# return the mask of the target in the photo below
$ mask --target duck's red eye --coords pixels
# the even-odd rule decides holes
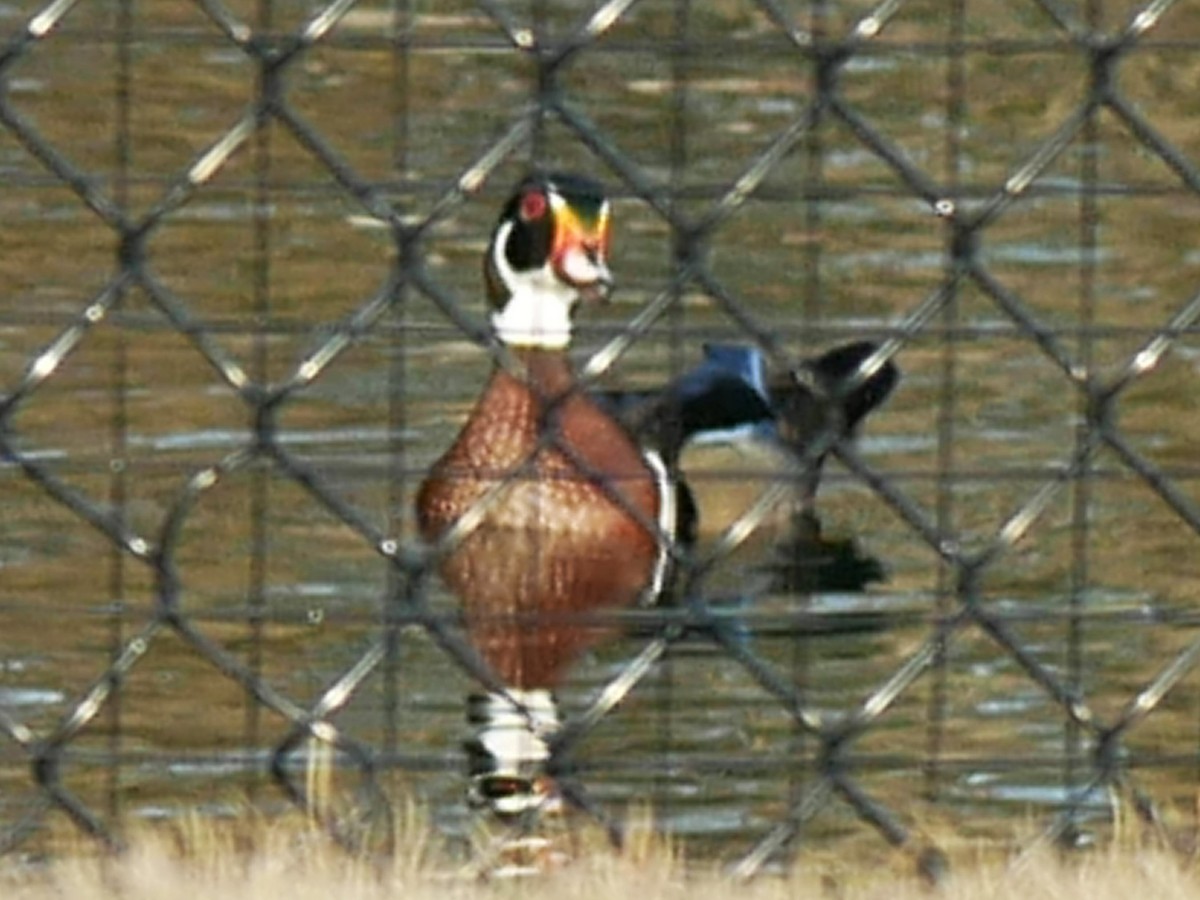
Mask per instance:
[[[519,208],[519,215],[523,221],[530,222],[540,220],[546,213],[549,204],[544,194],[537,191],[532,191],[522,196]]]

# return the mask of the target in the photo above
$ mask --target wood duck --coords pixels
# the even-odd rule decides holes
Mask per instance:
[[[554,805],[555,789],[545,770],[559,722],[553,691],[571,664],[610,630],[594,621],[607,611],[655,600],[667,580],[673,542],[695,539],[697,511],[687,484],[672,480],[681,449],[697,435],[744,427],[763,429],[800,453],[832,414],[840,433],[847,433],[889,393],[897,375],[890,362],[845,391],[840,387],[876,349],[865,343],[836,349],[808,364],[810,377],[767,380],[763,355],[754,347],[710,345],[699,367],[657,391],[584,393],[577,383],[567,355],[576,305],[606,299],[613,285],[607,265],[611,212],[600,185],[576,175],[557,174],[524,179],[500,213],[483,264],[494,332],[509,352],[497,364],[458,437],[431,469],[417,495],[420,534],[434,544],[468,518],[473,525],[439,560],[442,577],[461,602],[469,638],[506,690],[471,696],[467,713],[476,735],[467,743],[474,800],[505,818]]]
[[[797,498],[801,511],[811,512],[822,465],[833,441],[853,437],[863,419],[887,399],[899,379],[899,370],[890,359],[863,371],[879,349],[875,343],[860,341],[840,345],[800,364],[796,369],[769,375],[766,357],[755,345],[714,343],[704,345],[704,361],[663,388],[598,392],[595,399],[632,432],[645,449],[661,457],[666,468],[676,474],[676,539],[687,545],[696,541],[700,514],[692,487],[679,472],[680,456],[689,443],[749,439],[775,443],[791,454],[801,471],[801,489]]]
[[[515,815],[553,803],[555,791],[544,770],[558,719],[552,692],[569,666],[609,630],[596,621],[605,611],[627,607],[654,590],[665,569],[674,514],[671,486],[661,465],[644,454],[631,434],[578,386],[567,353],[577,303],[605,300],[613,285],[607,264],[611,208],[599,184],[577,175],[555,174],[524,179],[503,209],[486,252],[484,269],[495,334],[509,352],[502,354],[457,439],[432,468],[417,495],[418,528],[428,542],[437,542],[468,515],[474,526],[440,558],[440,575],[461,601],[469,639],[507,690],[470,698],[469,718],[478,731],[468,746],[476,799],[500,815]]]

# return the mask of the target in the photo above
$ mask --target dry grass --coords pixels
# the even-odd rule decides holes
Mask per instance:
[[[789,876],[764,876],[743,884],[709,866],[688,864],[648,828],[635,829],[623,854],[596,847],[547,875],[506,880],[482,880],[470,869],[452,861],[435,844],[419,815],[410,815],[398,835],[399,852],[385,861],[372,857],[353,857],[333,847],[319,831],[289,823],[255,821],[223,826],[201,819],[145,832],[123,856],[110,857],[81,852],[45,867],[22,870],[0,865],[0,895],[9,900],[174,900],[178,898],[348,900],[507,897],[589,900],[636,897],[640,900],[781,900],[797,896],[837,900],[900,900],[935,897],[945,900],[1068,900],[1121,900],[1133,896],[1166,900],[1200,897],[1200,876],[1181,855],[1123,840],[1113,848],[1061,858],[1048,853],[1014,868],[982,846],[973,858],[958,858],[944,882],[935,890],[916,876],[888,866],[826,855],[804,859]]]

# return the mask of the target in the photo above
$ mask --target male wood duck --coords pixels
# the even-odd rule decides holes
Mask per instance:
[[[799,452],[828,418],[828,408],[835,403],[836,427],[847,433],[888,394],[897,376],[890,361],[846,392],[838,388],[876,348],[869,344],[847,345],[808,363],[822,400],[797,377],[767,380],[763,355],[756,348],[727,345],[706,346],[703,364],[658,391],[583,393],[567,358],[575,306],[605,299],[613,286],[607,265],[611,212],[600,185],[577,175],[556,174],[523,180],[503,209],[485,255],[484,272],[494,331],[511,356],[496,366],[455,442],[431,469],[417,496],[418,525],[425,540],[434,543],[469,515],[474,525],[440,560],[442,578],[461,601],[470,640],[506,689],[470,697],[468,715],[477,732],[468,745],[474,799],[504,817],[553,805],[555,787],[544,771],[559,722],[553,691],[571,664],[609,630],[593,621],[600,613],[655,599],[666,581],[673,541],[690,542],[696,535],[696,509],[686,484],[672,481],[680,451],[697,434],[747,426],[764,428]]]
[[[801,489],[796,496],[801,510],[811,512],[822,465],[832,441],[854,436],[863,419],[885,401],[899,380],[899,370],[891,360],[871,364],[879,346],[866,340],[840,345],[787,371],[769,374],[765,354],[755,345],[714,343],[704,345],[704,361],[664,387],[647,390],[621,390],[596,393],[597,401],[632,432],[645,449],[656,453],[671,472],[678,473],[681,453],[692,441],[737,440],[745,437],[778,444],[801,465]],[[676,491],[677,523],[673,534],[684,544],[695,542],[700,513],[690,484],[677,474]]]
[[[558,719],[552,692],[569,666],[607,631],[594,620],[603,612],[633,605],[663,578],[674,515],[671,486],[661,465],[644,455],[631,434],[578,387],[567,353],[577,303],[605,300],[613,285],[607,264],[611,206],[598,183],[572,174],[527,177],[504,207],[485,255],[484,270],[494,332],[511,357],[497,364],[456,440],[430,471],[417,496],[418,525],[425,540],[435,542],[470,514],[475,526],[440,559],[441,577],[460,600],[470,640],[507,690],[471,698],[469,715],[478,732],[469,746],[476,798],[501,815],[519,814],[554,802],[553,785],[543,772]]]

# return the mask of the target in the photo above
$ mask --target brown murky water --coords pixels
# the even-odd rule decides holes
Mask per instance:
[[[164,295],[253,379],[280,384],[387,285],[396,252],[390,237],[292,130],[276,121],[150,231],[144,250],[159,298],[136,286],[6,421],[14,448],[157,546],[191,476],[252,442],[252,410],[162,308]],[[139,5],[124,50],[114,41],[118,12],[83,2],[0,76],[28,131],[0,130],[0,390],[6,394],[114,275],[115,233],[30,152],[28,134],[53,146],[135,222],[155,208],[198,157],[237,121],[254,92],[255,66],[192,4]],[[711,274],[751,320],[795,359],[850,337],[896,335],[945,281],[950,228],[841,117],[828,113],[711,234]],[[1200,199],[1113,114],[1104,110],[981,235],[981,260],[1074,360],[1112,379],[1200,289]],[[1021,539],[981,573],[980,604],[1007,622],[1029,654],[1109,721],[1197,635],[1198,537],[1174,508],[1111,449],[1099,451],[1089,479],[1060,491]],[[862,457],[945,532],[981,549],[1071,459],[1085,399],[1019,325],[976,284],[969,283],[902,344],[902,385],[862,433]],[[182,609],[204,633],[294,701],[307,707],[379,637],[389,568],[370,543],[278,467],[265,464],[233,472],[199,497],[177,540]],[[363,2],[321,43],[286,68],[287,107],[351,170],[407,216],[421,216],[515,119],[530,97],[532,69],[485,16],[457,3],[415,12],[396,43],[386,4]],[[560,75],[571,108],[588,118],[692,220],[804,113],[812,95],[811,67],[751,5],[717,2],[688,8],[686,46],[668,43],[681,23],[672,4],[640,3]],[[934,46],[951,28],[931,3],[907,5],[842,71],[839,96],[935,185],[958,184],[963,209],[978,209],[1048,140],[1085,94],[1087,58],[1038,15],[980,3],[966,24],[972,44],[960,63]],[[741,665],[699,641],[675,652],[580,749],[587,787],[610,809],[649,799],[668,828],[719,848],[747,848],[780,817],[812,771],[815,747]],[[1037,819],[1064,799],[1064,712],[990,636],[968,624],[949,640],[943,665],[921,677],[851,750],[858,782],[911,825],[949,819],[966,832],[1000,833],[1032,809]],[[488,360],[421,291],[410,290],[279,411],[279,446],[379,534],[410,540],[409,491],[450,438],[487,371]],[[714,573],[714,597],[740,587],[755,599],[732,610],[750,646],[830,718],[851,713],[914,654],[953,601],[951,576],[925,541],[871,490],[834,464],[819,502],[826,540],[884,578],[800,595],[763,588],[743,556]],[[47,738],[155,608],[155,576],[6,461],[0,463],[0,709]],[[254,797],[276,802],[261,773],[288,726],[177,637],[160,633],[111,701],[70,745],[62,780],[93,808],[156,817],[200,804],[219,813]],[[349,737],[396,755],[386,787],[417,792],[449,830],[463,827],[457,755],[468,679],[418,632],[408,632],[335,721]],[[1190,510],[1196,502],[1200,344],[1189,331],[1115,403],[1120,434]],[[1172,43],[1148,43],[1121,62],[1119,88],[1182,156],[1200,155],[1194,92],[1200,15],[1178,8],[1169,13]],[[589,314],[579,330],[581,361],[670,284],[670,228],[644,200],[619,192],[614,266],[623,287],[611,308]],[[419,248],[430,276],[482,323],[478,260],[498,203],[531,157],[527,141],[464,203],[451,206]],[[701,341],[747,339],[719,299],[695,283],[605,377],[609,385],[650,385],[697,361]],[[1194,674],[1125,740],[1135,781],[1169,806],[1194,797],[1200,745]],[[713,447],[692,456],[698,476],[733,514],[780,474],[765,458]],[[0,736],[0,828],[11,827],[37,803],[24,752]],[[562,695],[575,711],[642,646],[630,637],[585,660]],[[537,136],[541,158],[619,181],[564,123],[551,119]],[[839,619],[831,633],[801,634],[776,627],[800,611]],[[16,35],[39,5],[19,0],[0,5],[0,36]],[[306,21],[310,3],[274,3],[269,26],[282,33]],[[829,7],[828,33],[841,34],[870,7],[850,2]],[[578,22],[570,4],[539,4],[552,36]],[[818,833],[849,833],[854,818],[837,804],[816,819]],[[233,2],[230,11],[254,23],[261,8]],[[961,96],[948,94],[948,73],[961,63]]]

